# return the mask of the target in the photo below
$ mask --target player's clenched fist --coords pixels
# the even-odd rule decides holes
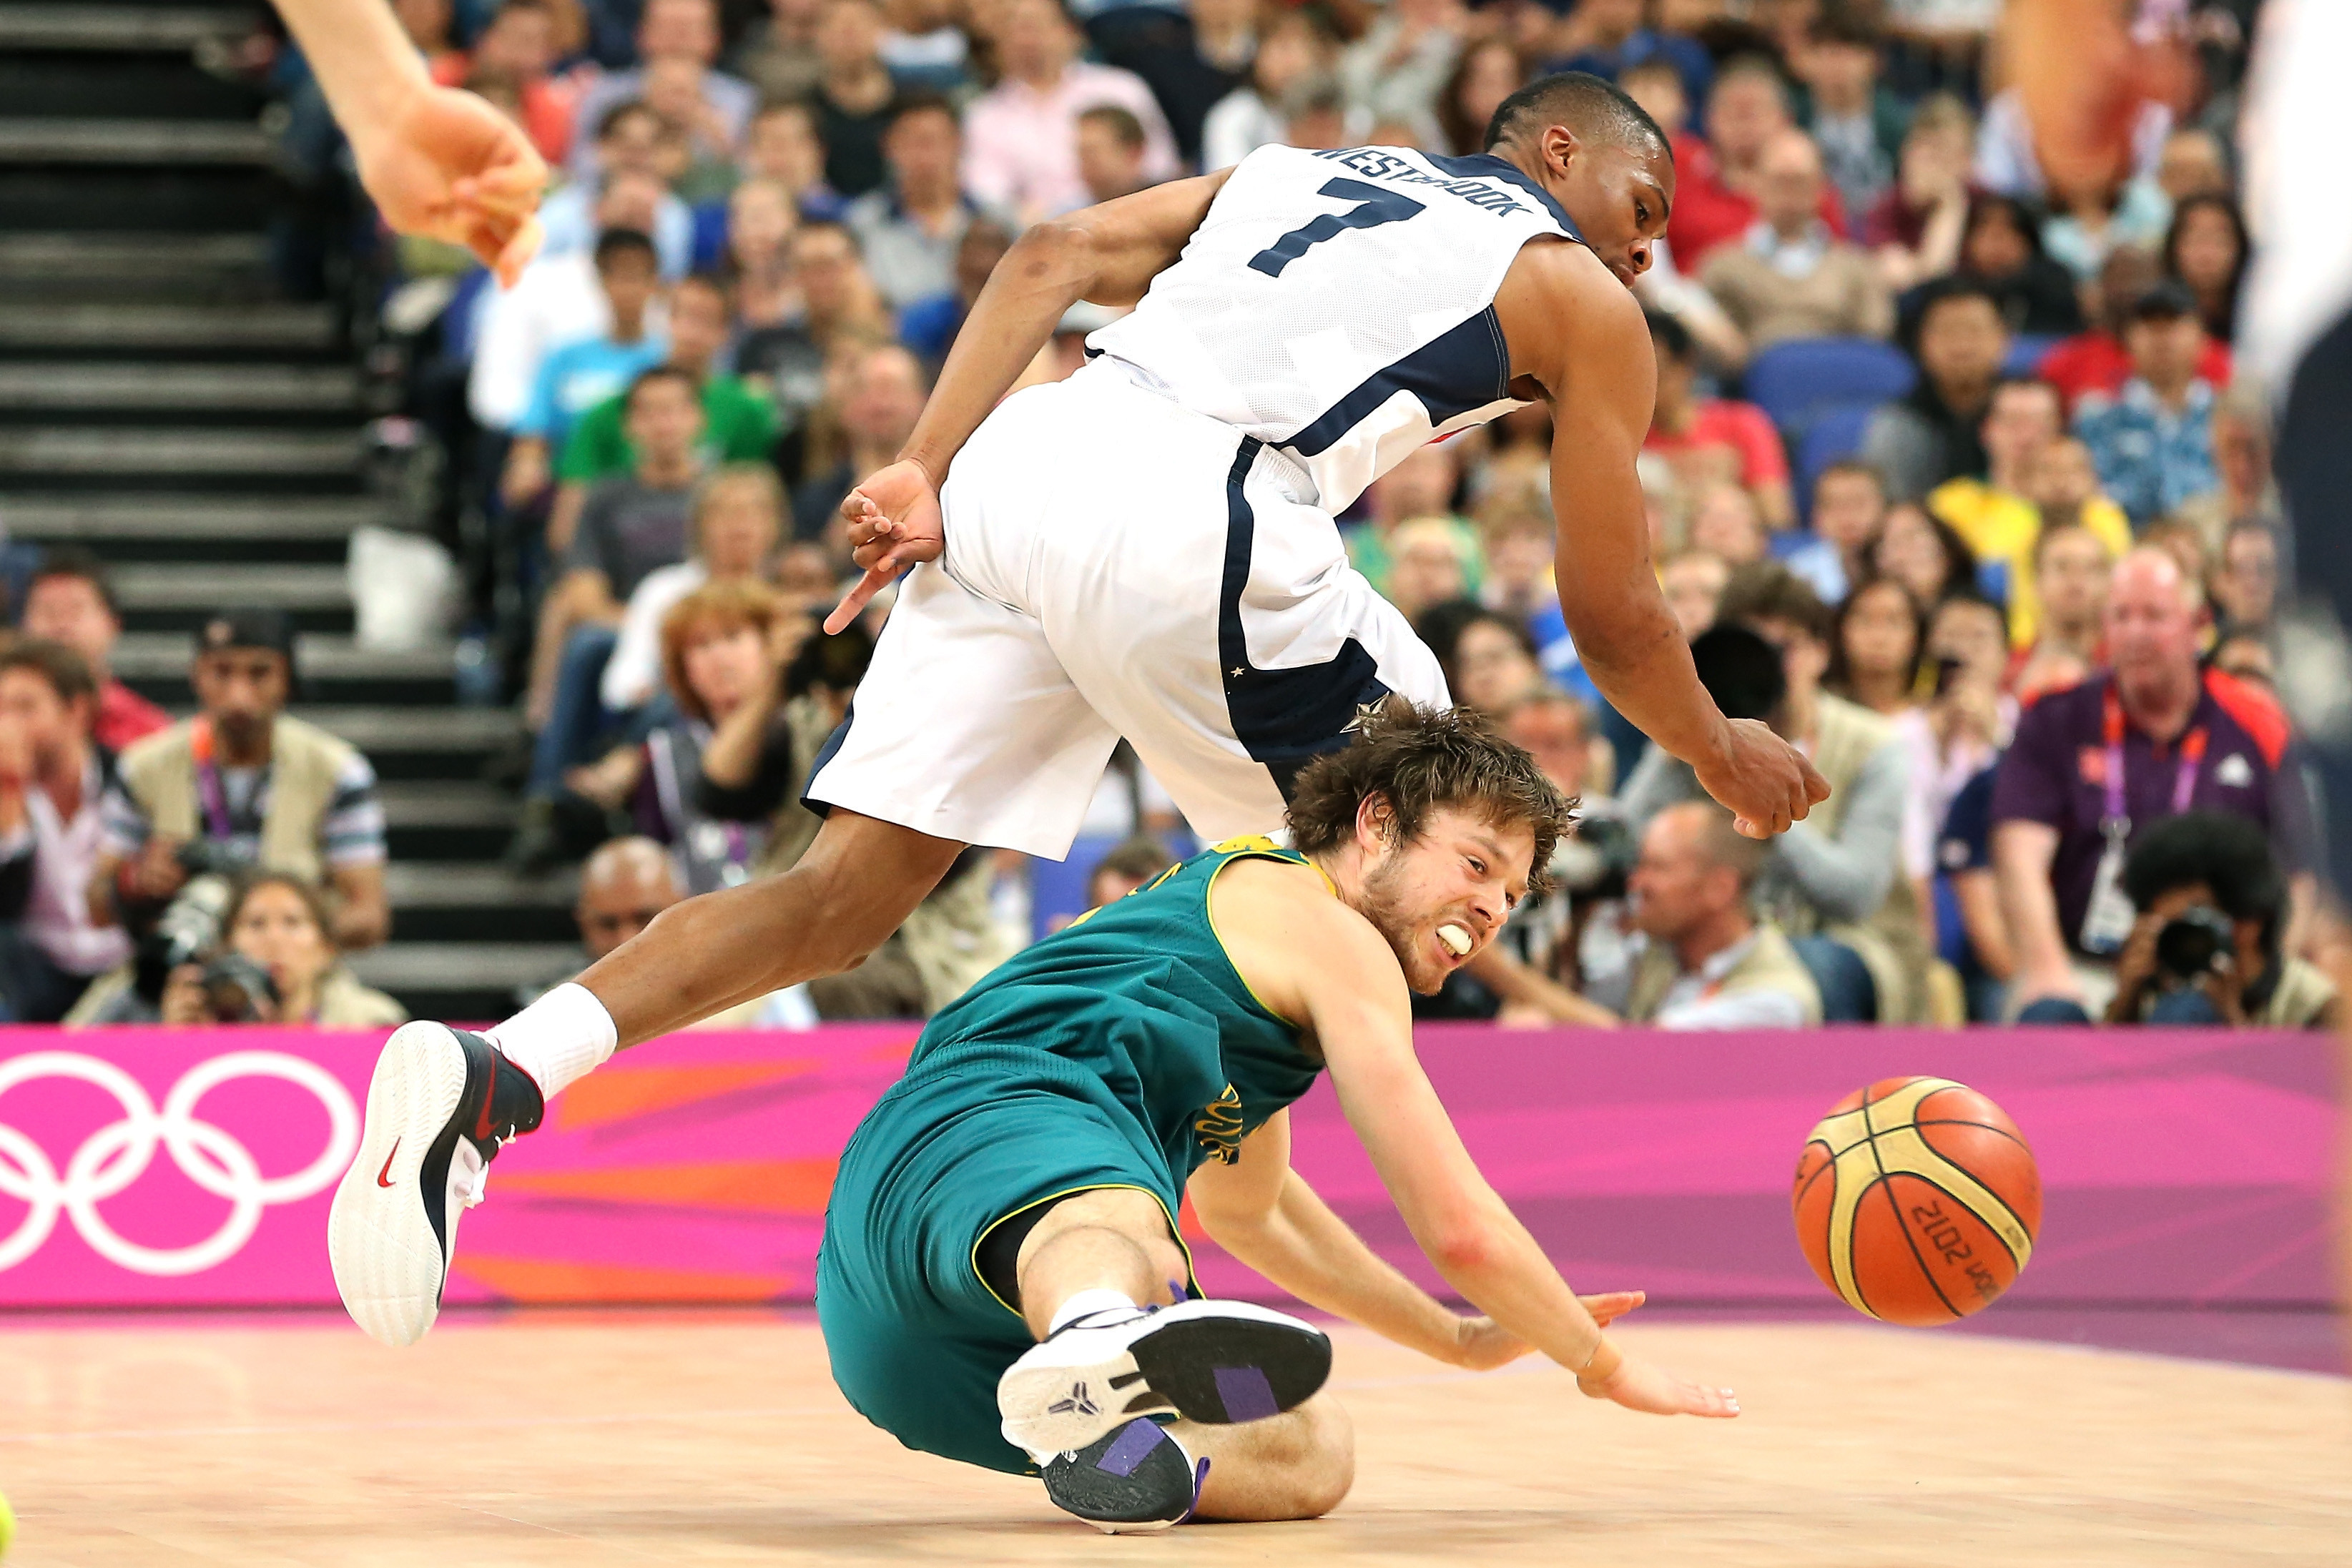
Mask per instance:
[[[467,91],[425,84],[407,96],[377,123],[348,126],[361,179],[389,225],[397,231],[461,244],[495,269],[502,285],[512,285],[539,246],[541,232],[534,212],[549,177],[546,166],[520,127],[482,99]]]
[[[1762,840],[1784,831],[1830,795],[1830,787],[1801,752],[1759,721],[1728,720],[1727,741],[1716,755],[1695,765],[1698,781],[1717,801],[1733,812],[1738,832]]]

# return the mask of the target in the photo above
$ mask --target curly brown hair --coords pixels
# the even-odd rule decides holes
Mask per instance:
[[[1526,825],[1534,836],[1529,886],[1539,888],[1558,841],[1573,827],[1576,801],[1555,786],[1526,751],[1501,736],[1486,716],[1470,707],[1427,708],[1391,695],[1359,720],[1350,745],[1311,760],[1296,777],[1287,818],[1294,846],[1309,855],[1335,848],[1353,835],[1360,807],[1370,797],[1386,800],[1401,841],[1412,841],[1435,810],[1451,808],[1477,814],[1496,827]]]

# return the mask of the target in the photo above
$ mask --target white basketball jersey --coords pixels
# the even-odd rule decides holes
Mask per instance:
[[[1270,145],[1238,163],[1176,263],[1155,278],[1135,311],[1088,338],[1089,350],[1115,357],[1180,404],[1233,425],[1288,456],[1303,469],[1315,492],[1302,497],[1335,513],[1421,444],[1521,406],[1507,394],[1509,356],[1492,303],[1519,249],[1539,235],[1581,239],[1560,206],[1524,172],[1496,156],[1445,157],[1385,146],[1314,152]]]

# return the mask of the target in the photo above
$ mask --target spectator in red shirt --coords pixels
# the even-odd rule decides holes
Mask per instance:
[[[1710,249],[1745,235],[1759,216],[1755,192],[1758,165],[1766,147],[1777,134],[1794,128],[1787,86],[1778,68],[1761,56],[1742,56],[1724,67],[1708,98],[1706,141],[1685,133],[1673,139],[1678,184],[1667,232],[1677,267],[1694,277]],[[1844,216],[1833,186],[1823,184],[1820,214],[1837,237],[1845,237]]]
[[[518,93],[520,121],[538,151],[553,165],[569,159],[579,93],[578,82],[551,75],[558,54],[559,21],[546,0],[504,0],[475,42],[467,71],[510,78]],[[445,85],[461,85],[465,73],[455,68],[465,57],[452,56],[450,65],[436,68],[435,78]]]
[[[135,740],[170,727],[169,715],[115,679],[110,673],[110,653],[122,631],[119,604],[104,566],[90,552],[68,547],[49,551],[27,589],[19,629],[30,638],[61,643],[81,654],[98,683],[99,697],[93,732],[100,746],[118,753]]]
[[[1713,483],[1730,481],[1748,491],[1768,528],[1777,531],[1790,525],[1793,510],[1787,460],[1778,433],[1762,411],[1745,402],[1695,397],[1697,367],[1694,341],[1686,329],[1674,318],[1653,312],[1647,318],[1658,365],[1654,415],[1643,448],[1668,458],[1685,492],[1696,494]]]
[[[2161,278],[2157,259],[2143,248],[2122,245],[2108,255],[2085,302],[2085,312],[2095,319],[2092,329],[2060,340],[2041,361],[2036,375],[2058,387],[2071,418],[2074,403],[2086,392],[2117,395],[2136,371],[2122,340],[2134,303],[2154,287]],[[2227,388],[2232,373],[2229,346],[2209,337],[2198,361],[2195,375],[2219,390]]]

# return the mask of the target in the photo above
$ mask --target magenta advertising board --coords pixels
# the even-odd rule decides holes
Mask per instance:
[[[1832,1101],[1875,1078],[1926,1072],[1969,1082],[2006,1108],[2037,1151],[2047,1193],[2043,1237],[2011,1300],[2056,1303],[2318,1306],[2330,1296],[2326,1187],[2339,1123],[2335,1043],[2326,1037],[2183,1032],[1831,1030],[1716,1037],[1431,1026],[1419,1037],[1433,1081],[1490,1179],[1581,1288],[1643,1287],[1661,1302],[1799,1303],[1827,1300],[1797,1250],[1787,1189],[1803,1134]],[[327,1204],[356,1140],[358,1110],[381,1036],[268,1030],[60,1031],[0,1030],[0,1308],[332,1303],[323,1239]],[[836,1157],[851,1129],[901,1067],[914,1031],[891,1024],[790,1033],[688,1032],[625,1054],[559,1099],[546,1125],[491,1167],[488,1202],[464,1219],[452,1303],[805,1301]],[[1383,1254],[1433,1284],[1325,1087],[1295,1111],[1297,1168]],[[1266,1295],[1266,1287],[1194,1235],[1202,1283],[1219,1293]]]

